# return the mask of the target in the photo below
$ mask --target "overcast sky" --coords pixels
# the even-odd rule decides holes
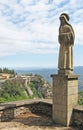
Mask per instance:
[[[60,14],[64,12],[69,14],[70,18],[70,19],[69,23],[73,26],[75,33],[74,55],[74,66],[83,66],[83,15],[83,0],[33,0],[0,0],[0,67],[13,67],[11,68],[18,67],[46,67],[44,68],[53,67],[57,68],[58,60],[59,47],[58,38],[58,30],[60,23],[59,18]]]

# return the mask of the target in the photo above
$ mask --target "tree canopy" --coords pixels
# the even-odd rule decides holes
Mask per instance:
[[[15,71],[13,69],[11,70],[5,67],[6,68],[0,68],[0,73],[4,73],[11,74],[15,74]]]

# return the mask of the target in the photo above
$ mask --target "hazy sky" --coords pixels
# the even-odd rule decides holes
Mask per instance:
[[[59,49],[58,36],[58,30],[60,23],[59,18],[60,14],[64,12],[69,14],[70,18],[70,23],[73,27],[75,32],[75,36],[74,55],[74,66],[78,66],[79,65],[83,66],[83,15],[83,0],[33,0],[0,0],[0,67],[13,67],[11,68],[18,67],[53,67],[57,68],[58,58]]]

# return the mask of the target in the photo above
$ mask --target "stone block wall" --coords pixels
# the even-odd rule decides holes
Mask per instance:
[[[26,101],[28,102],[19,101],[21,102],[15,102],[7,104],[3,104],[3,106],[1,103],[0,108],[0,121],[8,121],[16,117],[17,116],[21,115],[19,114],[32,113],[39,113],[44,114],[51,117],[52,113],[52,103],[51,103],[44,101],[34,100],[34,102],[31,100],[32,101],[28,100]]]
[[[77,105],[78,99],[78,75],[52,75],[53,81],[53,111],[52,116],[55,123],[56,123],[56,122],[61,124],[67,126],[71,125],[73,121],[73,108]]]
[[[79,127],[79,130],[83,130],[83,106],[78,106],[74,108],[73,113],[73,124]]]
[[[52,115],[52,104],[44,102],[37,102],[39,103],[30,104],[25,107],[28,107],[31,112],[34,113],[39,113],[44,114],[51,117]]]
[[[13,104],[1,104],[0,107],[0,121],[8,121],[14,118],[14,113],[15,105]]]
[[[41,114],[39,113],[52,117],[52,101],[46,100],[37,100],[31,101],[33,100],[26,100],[28,101],[23,101],[15,102],[7,104],[0,104],[0,121],[8,121],[15,118],[15,117],[21,115],[19,114],[32,113],[36,113],[37,115],[37,113]],[[73,111],[73,125],[78,126],[80,130],[82,130],[83,128],[83,106],[78,106],[74,108]]]

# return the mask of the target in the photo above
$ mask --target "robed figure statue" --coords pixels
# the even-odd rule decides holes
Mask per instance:
[[[58,38],[60,45],[59,55],[58,66],[59,70],[58,73],[61,74],[72,74],[73,70],[73,49],[74,41],[75,37],[73,28],[72,27],[68,22],[69,21],[69,17],[68,14],[64,13],[63,12],[60,16],[60,21],[59,34]]]

